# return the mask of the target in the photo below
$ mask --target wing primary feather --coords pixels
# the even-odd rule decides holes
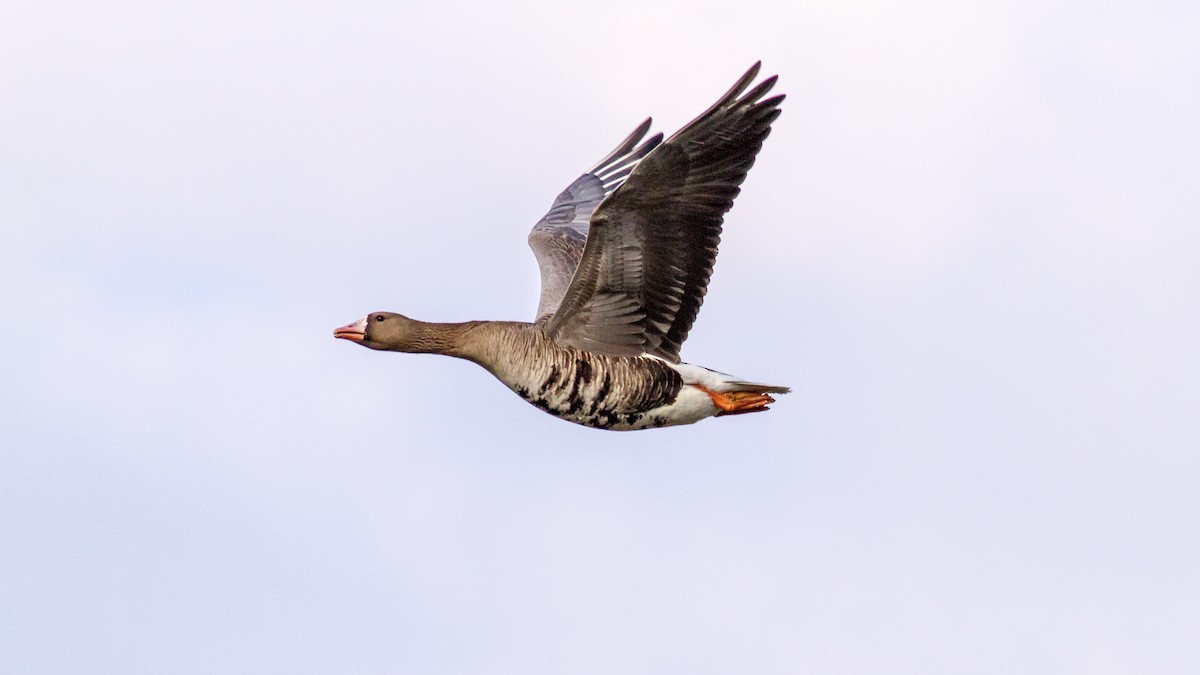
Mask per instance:
[[[697,117],[693,124],[697,121],[704,119],[712,113],[728,105],[737,99],[750,83],[756,78],[761,67],[761,61],[757,61],[721,98]],[[690,124],[672,137],[673,138],[689,128]],[[777,76],[772,76],[771,80],[777,79]]]
[[[645,141],[641,146],[622,157],[611,160],[611,164],[602,165],[593,171],[596,176],[606,183],[612,180],[612,172],[630,168],[635,165],[658,145],[663,141],[663,133],[658,133]]]
[[[614,160],[630,153],[649,129],[652,123],[652,118],[648,117],[636,128],[612,151],[586,172],[595,174]]]
[[[779,78],[776,74],[764,80],[740,98],[747,100],[756,100],[760,98],[773,88]],[[766,101],[759,102],[759,105],[770,104],[775,99],[770,99]]]

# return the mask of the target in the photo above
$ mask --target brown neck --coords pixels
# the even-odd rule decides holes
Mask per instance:
[[[528,330],[532,324],[518,322],[476,321],[457,323],[429,323],[398,316],[391,323],[385,322],[382,330],[372,328],[372,334],[363,345],[370,348],[412,353],[436,353],[470,360],[491,371],[499,364],[527,357],[530,349],[534,347],[536,335]]]
[[[459,357],[466,357],[465,349],[470,341],[466,337],[482,322],[446,323],[434,323],[412,320],[409,328],[411,332],[406,337],[403,351],[411,353],[433,353]]]

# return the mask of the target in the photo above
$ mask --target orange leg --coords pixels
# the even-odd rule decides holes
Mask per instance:
[[[720,410],[716,415],[738,414],[768,410],[766,406],[775,400],[767,394],[740,391],[720,393],[712,391],[700,385],[692,385],[704,392]]]

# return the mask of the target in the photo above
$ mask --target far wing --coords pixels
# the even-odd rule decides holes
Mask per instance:
[[[640,144],[653,121],[647,117],[622,143],[591,169],[572,183],[557,197],[548,213],[533,227],[528,239],[539,265],[541,276],[541,292],[536,320],[541,321],[554,314],[574,274],[585,245],[590,219],[597,205],[623,182],[640,160],[662,141],[663,135],[659,132]]]

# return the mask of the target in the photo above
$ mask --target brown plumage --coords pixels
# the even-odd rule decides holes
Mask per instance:
[[[630,429],[691,423],[708,416],[765,410],[772,393],[786,393],[786,387],[753,383],[679,361],[679,351],[698,314],[712,274],[724,218],[780,110],[783,95],[764,98],[777,81],[773,76],[750,88],[760,68],[756,63],[721,99],[664,143],[661,133],[642,141],[652,122],[648,118],[600,162],[561,193],[545,217],[535,225],[528,239],[541,269],[542,289],[535,322],[470,322],[459,324],[431,324],[380,311],[335,331],[335,335],[374,349],[449,355],[475,361],[532,404],[568,421],[601,428]]]

